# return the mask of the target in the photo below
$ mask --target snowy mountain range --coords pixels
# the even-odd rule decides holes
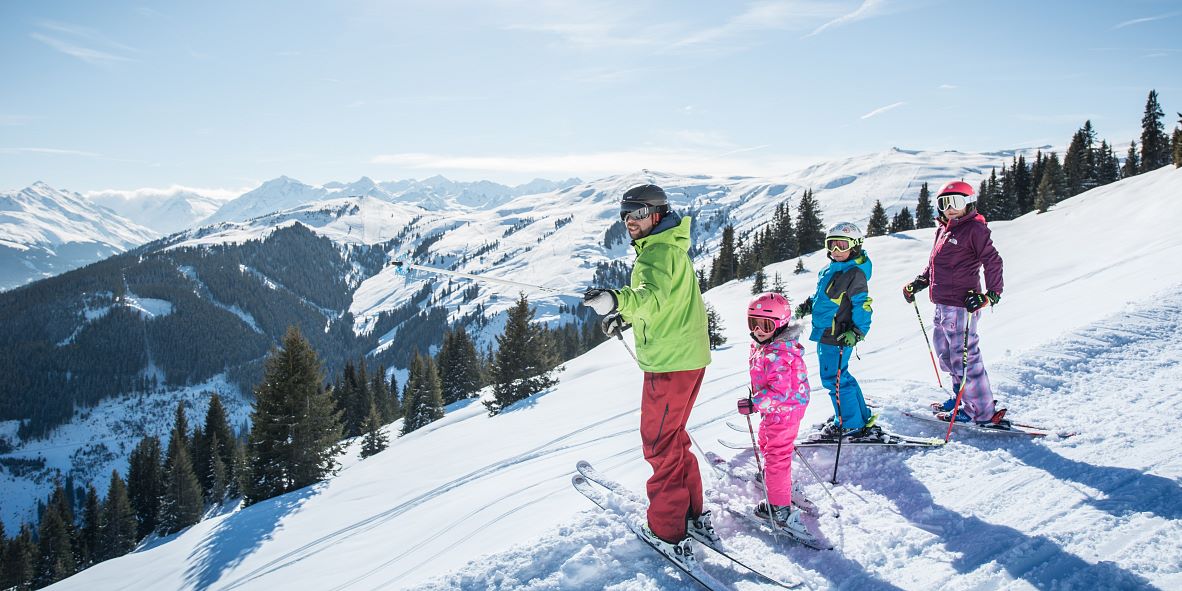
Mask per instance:
[[[10,289],[38,279],[53,276],[126,250],[156,238],[161,235],[87,199],[80,194],[56,189],[42,182],[38,182],[19,191],[0,192],[0,290]]]
[[[703,462],[708,507],[718,511],[717,526],[730,547],[759,568],[812,589],[1168,589],[1182,587],[1182,449],[1162,423],[1162,410],[1176,403],[1181,378],[1182,267],[1167,263],[1182,254],[1182,238],[1168,231],[1147,237],[1142,229],[1182,224],[1182,211],[1159,196],[1182,193],[1182,171],[1169,167],[1082,193],[1044,213],[989,225],[1005,262],[1006,290],[999,305],[983,314],[981,345],[997,397],[1016,420],[1080,432],[1069,439],[1026,440],[958,432],[948,447],[924,451],[849,448],[841,453],[840,485],[831,487],[797,466],[796,478],[822,511],[811,524],[836,545],[835,551],[815,551],[759,533],[723,510],[747,508],[759,498],[755,486],[714,477]],[[641,374],[622,346],[610,341],[567,364],[559,385],[491,418],[475,400],[452,405],[444,419],[400,439],[375,457],[358,460],[360,441],[348,447],[339,474],[320,484],[243,509],[230,510],[61,582],[51,589],[559,589],[670,590],[691,587],[611,516],[596,509],[569,487],[574,464],[584,458],[638,492],[649,474],[637,433]],[[851,367],[881,413],[880,423],[897,432],[943,434],[901,415],[949,394],[937,386],[913,310],[897,293],[926,263],[932,229],[869,239],[865,247],[873,261],[874,324]],[[565,285],[565,270],[585,277],[585,268],[570,261],[596,248],[562,233],[572,227],[597,239],[610,221],[616,190],[640,180],[632,175],[558,191],[548,205],[510,201],[498,216],[536,221],[506,236],[480,215],[453,220],[446,237],[427,249],[440,262],[453,261],[462,244],[499,239],[509,260],[480,268],[522,280]],[[747,385],[745,313],[751,281],[733,281],[704,294],[722,316],[727,342],[715,354],[688,428],[701,448],[722,452],[737,469],[750,470],[751,454],[723,448],[718,439],[744,440],[725,425]],[[881,159],[880,175],[850,174],[855,164],[811,171],[827,220],[865,218],[867,198],[910,202],[919,179],[938,180],[906,153],[863,159],[858,169]],[[751,226],[775,196],[798,190],[798,180],[691,179],[662,176],[652,179],[671,188],[679,205]],[[380,217],[400,212],[361,200],[352,225],[337,219],[314,230],[357,236]],[[803,425],[818,423],[833,412],[816,374],[816,354],[805,346],[813,397]],[[704,568],[735,589],[771,588],[706,552]],[[793,260],[767,269],[784,277],[794,302],[815,290],[815,273],[792,275]],[[827,475],[835,459],[830,450],[804,450],[808,463]],[[362,285],[353,306],[377,308],[379,299]],[[953,154],[940,174],[969,169],[969,159]],[[826,264],[821,252],[802,259],[813,273]],[[396,286],[416,279],[379,275],[369,279]],[[252,226],[238,225],[220,229],[227,240]],[[638,517],[641,506],[625,502],[619,508]],[[626,256],[621,248],[598,251],[599,256]],[[869,196],[858,185],[880,177]],[[560,216],[574,218],[559,229],[549,223]],[[932,304],[919,302],[926,322]]]
[[[313,199],[287,209],[184,231],[142,248],[136,260],[154,261],[154,254],[191,247],[210,248],[265,240],[297,225],[329,240],[346,260],[362,247],[380,246],[392,258],[578,292],[595,281],[597,268],[612,261],[630,265],[632,255],[626,240],[608,241],[609,230],[618,223],[617,200],[627,188],[650,181],[664,186],[677,209],[694,217],[699,267],[709,264],[725,224],[735,224],[739,236],[762,225],[780,202],[795,206],[803,191],[813,187],[827,223],[850,219],[863,224],[876,198],[893,214],[904,206],[913,208],[922,182],[936,185],[950,178],[963,178],[975,184],[1014,155],[1008,151],[988,154],[891,150],[815,166],[777,178],[686,176],[648,171],[584,182],[541,194],[515,197],[488,209],[452,207],[437,211],[391,199],[388,193],[358,197],[329,197],[372,185],[313,187],[288,179],[276,179],[222,207],[239,218],[271,205]],[[332,296],[348,303],[342,306],[291,298],[291,286],[255,268],[244,268],[239,278],[222,278],[243,285],[261,280],[258,291],[285,296],[268,304],[253,305],[211,293],[209,284],[187,264],[175,263],[178,281],[191,287],[186,297],[204,303],[195,309],[154,295],[158,307],[178,311],[164,320],[144,316],[144,323],[180,322],[183,309],[232,315],[218,321],[239,323],[237,329],[249,335],[261,333],[258,314],[270,314],[269,310],[303,308],[323,327],[351,314],[352,331],[375,343],[368,353],[377,356],[398,345],[404,323],[391,325],[381,320],[412,300],[430,280],[428,300],[444,308],[450,323],[479,316],[484,323],[468,327],[483,349],[501,332],[504,312],[519,296],[516,287],[480,284],[475,298],[464,294],[465,285],[419,272],[400,274],[391,266],[373,273],[357,266],[340,277],[318,277],[318,283],[340,282],[352,291]],[[112,468],[124,469],[127,450],[144,431],[107,429],[86,420],[89,410],[78,410],[75,419],[45,439],[22,442],[13,435],[7,439],[17,444],[12,457],[36,457],[46,445],[62,450],[47,457],[44,471],[7,481],[4,520],[14,530],[50,485],[53,469],[74,474],[80,480],[107,476]],[[538,320],[552,325],[574,321],[569,312],[579,298],[531,292]],[[61,327],[64,336],[87,333],[98,304],[79,293],[77,301],[58,306],[79,314],[74,324]],[[102,413],[116,416],[122,407],[131,421],[155,424],[135,398],[113,399]],[[174,403],[179,397],[193,400],[199,409],[200,387],[146,394]],[[223,377],[202,375],[186,378],[215,384],[229,407],[234,393]],[[172,329],[152,341],[159,348]],[[209,325],[212,317],[197,321]]]

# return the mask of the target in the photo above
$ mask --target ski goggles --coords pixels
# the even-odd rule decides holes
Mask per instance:
[[[631,221],[638,221],[648,217],[656,213],[665,213],[668,209],[668,205],[651,205],[641,202],[637,202],[623,201],[621,205],[620,219],[624,222]]]
[[[749,330],[753,332],[758,330],[764,333],[772,333],[775,329],[775,323],[771,318],[747,316]]]
[[[946,194],[937,197],[937,206],[940,212],[950,209],[955,209],[959,210],[965,208],[967,204],[964,195],[958,194]]]
[[[846,252],[852,250],[856,245],[853,239],[842,237],[832,237],[826,238],[825,247],[830,252]]]

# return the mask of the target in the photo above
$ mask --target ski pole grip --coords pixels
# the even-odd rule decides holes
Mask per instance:
[[[755,409],[752,399],[748,398],[742,398],[737,400],[737,406],[739,414],[744,415],[749,415],[753,413]]]

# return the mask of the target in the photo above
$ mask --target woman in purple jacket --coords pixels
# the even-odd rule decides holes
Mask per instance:
[[[1006,409],[996,409],[989,381],[978,346],[977,323],[980,309],[998,303],[1003,289],[1003,261],[991,241],[991,233],[983,216],[975,210],[976,197],[972,186],[962,181],[953,181],[944,185],[937,196],[938,222],[934,245],[927,265],[921,274],[903,288],[903,296],[909,303],[914,301],[915,293],[929,287],[931,301],[935,304],[934,343],[941,367],[951,375],[956,388],[966,379],[960,408],[955,417],[956,422],[1000,423]],[[955,398],[932,405],[942,420],[951,420]],[[966,324],[968,332],[967,343],[967,367],[962,363]],[[981,291],[980,276],[983,266],[986,289]]]

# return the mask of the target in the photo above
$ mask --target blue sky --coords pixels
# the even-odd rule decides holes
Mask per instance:
[[[509,183],[580,176],[587,179],[645,168],[680,173],[768,175],[786,172],[814,162],[891,148],[985,150],[1064,143],[1089,117],[1101,137],[1120,144],[1137,137],[1146,94],[1157,88],[1171,129],[1182,106],[1182,1],[1128,0],[1122,2],[901,0],[706,2],[464,0],[293,2],[3,2],[0,7],[0,189],[20,188],[38,180],[77,191],[176,186],[234,193],[283,174],[308,182],[424,178],[438,173],[459,180],[487,179]]]

